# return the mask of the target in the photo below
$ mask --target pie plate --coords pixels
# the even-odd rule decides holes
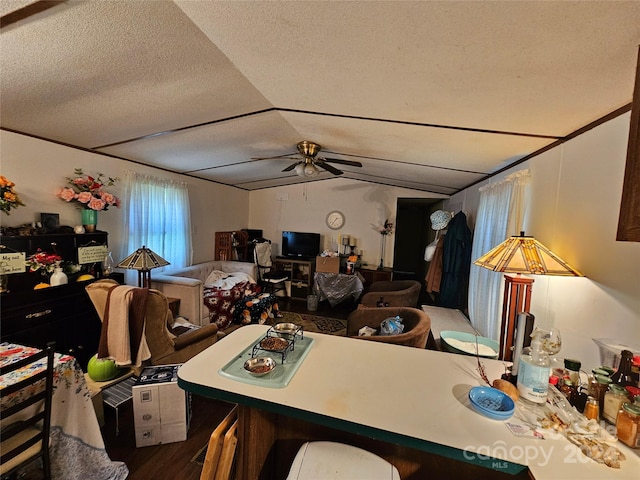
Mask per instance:
[[[515,409],[515,405],[512,399],[507,395],[501,391],[491,387],[474,387],[469,392],[469,397],[472,407],[479,413],[489,418],[497,420],[505,420],[509,418],[513,415]]]

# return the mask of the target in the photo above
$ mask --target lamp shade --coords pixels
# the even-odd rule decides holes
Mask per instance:
[[[116,266],[119,268],[131,269],[145,271],[171,264],[146,246],[142,246],[123,260]]]
[[[171,264],[147,247],[143,246],[122,260],[117,266],[117,268],[133,269],[138,271],[138,283],[140,287],[148,288],[150,285],[150,270],[156,268]]]
[[[541,243],[530,236],[525,236],[522,231],[520,236],[512,236],[476,260],[474,264],[496,272],[568,276],[584,276]]]

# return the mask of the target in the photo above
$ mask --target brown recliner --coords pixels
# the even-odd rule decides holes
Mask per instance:
[[[146,309],[144,333],[151,356],[150,363],[153,365],[182,364],[217,341],[218,327],[214,324],[210,324],[177,336],[173,335],[168,328],[169,323],[173,320],[171,311],[169,309],[167,298],[159,291],[150,288]],[[100,280],[90,284],[85,288],[102,322],[106,308],[108,291],[118,283],[112,280]]]
[[[430,331],[431,321],[428,315],[420,309],[408,307],[390,307],[368,308],[360,307],[350,314],[347,319],[347,336],[360,339],[375,341],[420,348],[425,348]],[[378,335],[366,336],[359,336],[358,332],[362,327],[367,326],[374,328],[379,332],[382,321],[388,318],[398,316],[403,319],[404,330],[401,334],[385,336]]]
[[[361,299],[360,304],[374,308],[382,296],[384,302],[390,307],[416,307],[421,289],[421,283],[414,280],[398,280],[396,281],[383,281],[373,282]]]

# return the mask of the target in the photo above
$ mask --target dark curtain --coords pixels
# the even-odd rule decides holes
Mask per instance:
[[[468,285],[471,260],[472,238],[471,231],[467,225],[467,218],[463,212],[458,212],[449,223],[443,246],[443,270],[440,288],[440,307],[456,308],[466,312],[468,300]]]

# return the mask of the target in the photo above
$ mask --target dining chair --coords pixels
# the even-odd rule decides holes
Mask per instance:
[[[212,433],[208,444],[200,480],[227,480],[230,478],[237,441],[237,421],[238,407],[236,405],[215,429]]]
[[[266,292],[274,294],[279,291],[284,291],[286,297],[286,281],[290,279],[287,273],[274,270],[273,265],[271,247],[271,240],[266,240],[262,242],[255,242],[254,249],[254,260],[258,276],[258,283]]]
[[[52,406],[54,361],[55,342],[49,342],[46,348],[0,368],[0,375],[4,376],[25,368],[38,372],[32,375],[26,375],[1,390],[0,398],[11,406],[2,411],[2,430],[0,450],[2,453],[0,461],[0,477],[11,476],[33,461],[40,457],[45,479],[51,479],[51,472],[49,450],[49,442]],[[46,358],[46,368],[40,369],[37,363]],[[14,423],[10,417],[16,415]],[[39,387],[44,379],[44,386]],[[14,398],[17,402],[11,405]]]

